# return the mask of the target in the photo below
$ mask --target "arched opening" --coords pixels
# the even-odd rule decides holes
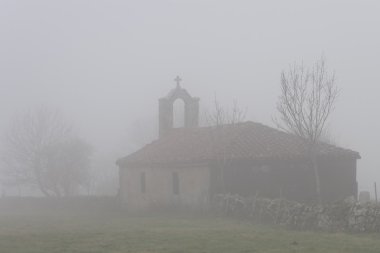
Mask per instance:
[[[185,126],[185,104],[183,100],[182,99],[178,99],[174,102],[173,107],[173,127],[176,128],[181,128]]]

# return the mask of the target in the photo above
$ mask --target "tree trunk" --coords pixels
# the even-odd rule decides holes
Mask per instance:
[[[320,176],[318,163],[317,161],[317,157],[314,151],[313,153],[312,151],[311,156],[311,160],[312,166],[314,173],[316,191],[317,203],[320,204],[322,203],[321,192]]]
[[[37,181],[39,189],[43,194],[44,195],[46,196],[44,197],[50,197],[51,195],[48,191],[48,189],[47,191],[38,177]]]
[[[218,194],[225,194],[225,186],[224,171],[225,169],[224,164],[220,164],[222,165],[217,165],[218,167],[217,184],[218,185],[217,188],[218,188],[217,191]]]
[[[45,197],[50,197],[51,195],[47,189],[45,187],[42,182],[40,174],[38,168],[35,168],[36,179],[37,183],[39,189]]]

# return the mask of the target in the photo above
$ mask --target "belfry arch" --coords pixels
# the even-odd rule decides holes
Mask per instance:
[[[166,97],[159,99],[159,137],[165,136],[170,130],[174,128],[174,113],[173,106],[174,108],[174,103],[177,99],[181,99],[184,103],[184,127],[186,128],[199,127],[199,98],[193,97],[184,89],[180,85],[181,80],[178,76],[175,80],[177,83],[176,88],[170,91]]]

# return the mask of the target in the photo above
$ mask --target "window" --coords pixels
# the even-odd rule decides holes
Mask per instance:
[[[172,174],[172,178],[173,182],[172,180],[173,190],[173,194],[178,195],[179,195],[179,177],[177,172],[173,172]]]
[[[141,193],[145,193],[146,191],[146,183],[145,172],[141,172],[140,177],[140,185]]]

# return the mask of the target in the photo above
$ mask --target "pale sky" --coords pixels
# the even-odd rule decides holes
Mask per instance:
[[[63,1],[19,0],[0,0],[0,130],[4,131],[13,114],[42,104],[59,108],[72,120],[81,134],[96,146],[97,152],[104,155],[111,154],[110,161],[127,153],[126,146],[131,127],[136,121],[145,122],[147,131],[156,126],[157,114],[157,100],[175,86],[173,79],[179,74],[183,79],[182,86],[195,96],[201,97],[202,111],[209,107],[215,93],[224,104],[229,104],[236,98],[242,106],[248,108],[248,119],[272,125],[271,117],[276,113],[276,101],[279,94],[280,72],[296,61],[310,65],[323,54],[330,69],[336,72],[337,82],[341,91],[331,122],[332,137],[341,146],[359,151],[362,157],[358,165],[359,189],[371,189],[374,180],[380,183],[379,143],[380,139],[379,99],[380,69],[380,1],[351,0],[299,1],[183,0],[128,1],[124,0],[101,1],[67,0]]]

